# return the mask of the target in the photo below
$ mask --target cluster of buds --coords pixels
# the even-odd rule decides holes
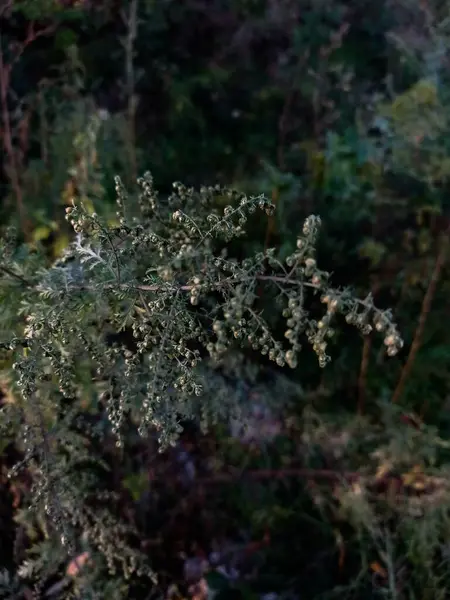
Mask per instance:
[[[170,266],[164,266],[157,269],[158,276],[164,281],[167,282],[173,281],[174,273]]]
[[[288,328],[285,332],[284,336],[291,344],[292,348],[284,354],[284,359],[290,368],[295,368],[297,365],[297,353],[301,350],[301,346],[298,340],[301,331],[302,331],[304,323],[305,313],[302,307],[302,303],[301,298],[296,296],[290,298],[288,302],[288,307],[283,312],[283,316],[287,318],[287,322],[286,323]]]
[[[185,202],[187,200],[193,196],[194,192],[194,188],[190,187],[189,188],[182,183],[177,181],[172,184],[173,190],[174,188],[174,193],[180,200]]]
[[[207,349],[212,357],[221,355],[227,350],[228,342],[227,330],[226,326],[224,322],[220,320],[216,320],[213,324],[212,328],[217,337],[216,343],[211,342],[207,344]]]
[[[397,331],[393,326],[384,339],[384,343],[387,348],[387,352],[388,356],[395,356],[402,347],[404,343]]]
[[[193,284],[190,290],[190,301],[192,305],[197,305],[199,301],[200,293],[202,289],[202,281],[200,277],[196,276],[193,280]]]
[[[287,363],[289,367],[293,369],[296,368],[296,367],[298,363],[296,354],[293,349],[286,351],[285,356],[286,363]]]
[[[66,220],[70,222],[76,232],[81,232],[82,228],[81,227],[78,223],[78,212],[75,206],[70,206],[65,209],[66,216]]]
[[[323,368],[327,365],[331,358],[326,352],[328,344],[325,337],[332,337],[334,331],[325,324],[324,321],[319,321],[318,328],[318,329],[311,328],[307,333],[308,340],[311,344],[318,358],[319,366]],[[321,327],[319,327],[320,323]]]
[[[265,199],[260,199],[258,203],[260,209],[265,211],[268,216],[273,216],[273,215],[275,211],[275,205],[273,204],[269,201]]]
[[[335,296],[328,294],[326,294],[321,297],[321,302],[327,306],[327,314],[332,314],[336,312],[339,306],[339,299]]]
[[[315,215],[310,215],[305,221],[303,225],[303,234],[312,240],[316,238],[318,232],[321,225],[321,221],[320,217]]]
[[[73,228],[76,233],[81,233],[91,228],[95,229],[96,225],[98,228],[98,217],[96,213],[89,215],[83,211],[80,211],[76,206],[70,206],[65,209],[66,215],[66,220],[69,221]]]
[[[404,343],[395,326],[390,322],[389,314],[377,313],[372,320],[376,331],[381,332],[385,332],[384,344],[387,348],[387,352],[388,356],[395,356],[399,351],[403,347]]]
[[[137,183],[141,187],[142,191],[138,198],[139,206],[142,214],[144,218],[149,217],[152,213],[156,211],[157,205],[157,193],[154,189],[153,184],[153,178],[150,172],[146,172],[143,177],[138,178]]]
[[[185,216],[181,210],[176,210],[172,215],[173,220],[179,222],[179,223],[183,222]]]
[[[201,396],[203,392],[203,386],[195,381],[193,374],[186,369],[183,374],[178,377],[174,383],[174,388],[177,390],[186,392],[189,394],[194,394],[197,396]]]
[[[346,315],[346,322],[349,324],[354,325],[360,330],[363,335],[369,335],[373,329],[372,325],[368,322],[369,316],[369,311],[366,310],[365,312],[359,314],[354,310]]]

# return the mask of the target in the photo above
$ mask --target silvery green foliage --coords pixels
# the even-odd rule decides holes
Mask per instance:
[[[14,577],[9,574],[7,570],[3,569],[0,572],[0,598],[4,598],[6,600],[12,600],[20,597],[22,592],[22,588],[18,577]]]
[[[14,253],[5,241],[0,267],[3,276],[2,297],[4,307],[0,322],[1,342],[12,358],[11,381],[18,401],[3,408],[3,429],[14,423],[25,447],[25,463],[32,466],[36,476],[33,505],[41,507],[57,526],[62,542],[69,540],[72,526],[93,532],[90,541],[106,555],[110,569],[120,560],[126,573],[138,567],[136,557],[115,541],[125,532],[122,527],[83,508],[83,495],[92,482],[73,482],[74,463],[92,459],[80,436],[69,431],[76,409],[61,410],[69,400],[79,406],[89,395],[105,409],[119,448],[122,444],[121,429],[125,423],[134,423],[142,436],[156,431],[162,448],[175,444],[182,418],[200,417],[204,426],[237,407],[225,394],[211,394],[211,378],[205,386],[204,372],[212,365],[218,365],[238,347],[250,347],[281,366],[297,367],[301,345],[308,341],[323,367],[331,359],[327,351],[340,314],[367,335],[374,329],[383,333],[388,355],[394,355],[403,344],[389,312],[377,310],[370,296],[361,301],[346,290],[332,288],[329,275],[316,265],[315,246],[321,220],[314,215],[307,218],[298,237],[296,250],[282,264],[273,249],[239,260],[227,256],[228,243],[245,234],[245,225],[257,210],[271,215],[275,207],[263,197],[252,198],[217,186],[195,191],[177,183],[169,198],[160,202],[149,173],[140,179],[140,217],[129,218],[127,196],[119,178],[116,182],[119,224],[112,227],[75,201],[66,214],[77,235],[63,257],[48,268],[39,253],[29,254]],[[259,294],[276,294],[273,310],[278,310],[286,321],[284,339],[276,339],[270,327],[270,319],[260,307]],[[325,305],[320,318],[313,317],[308,308],[314,295]],[[128,332],[127,342],[112,343],[108,333]],[[218,208],[225,198],[228,203],[223,210]],[[108,536],[103,531],[106,520]]]

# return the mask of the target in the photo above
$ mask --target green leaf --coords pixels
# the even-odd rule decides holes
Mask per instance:
[[[78,40],[78,36],[72,29],[63,28],[56,32],[55,41],[55,48],[59,50],[65,50],[71,46],[77,44]]]

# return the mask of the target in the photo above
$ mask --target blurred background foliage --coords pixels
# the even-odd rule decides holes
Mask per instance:
[[[379,343],[344,329],[336,338],[335,360],[322,372],[308,353],[292,378],[271,387],[267,380],[282,377],[246,356],[247,372],[230,366],[230,385],[251,401],[255,393],[289,406],[267,443],[235,440],[225,427],[207,435],[188,433],[182,450],[199,464],[214,462],[216,471],[240,478],[239,487],[219,478],[210,485],[193,480],[195,502],[173,482],[157,492],[168,504],[149,500],[148,468],[137,442],[130,442],[135,456],[121,459],[113,484],[129,494],[117,510],[137,513],[150,563],[166,572],[165,584],[183,580],[179,565],[189,556],[207,555],[218,539],[265,538],[246,567],[235,564],[236,577],[210,568],[206,579],[211,591],[251,598],[269,592],[296,598],[448,598],[449,498],[447,486],[450,391],[449,275],[448,266],[450,147],[450,3],[446,0],[182,0],[2,0],[0,11],[0,71],[1,133],[0,190],[2,227],[14,225],[30,247],[43,247],[51,261],[58,257],[71,238],[63,211],[74,195],[113,221],[115,217],[114,175],[119,174],[133,192],[137,177],[149,168],[163,196],[177,179],[189,185],[224,183],[250,193],[265,193],[278,205],[275,217],[253,227],[241,245],[231,250],[239,255],[273,245],[282,258],[292,251],[303,219],[314,211],[324,222],[319,251],[322,267],[333,272],[335,282],[374,295],[379,305],[393,308],[407,342],[399,356],[386,361]],[[0,521],[5,540],[17,538],[19,501],[4,481]],[[14,450],[2,443],[0,464],[7,465]],[[205,590],[180,587],[177,594],[201,597]],[[127,584],[117,597],[142,597]],[[12,549],[5,549],[3,563],[14,564]]]

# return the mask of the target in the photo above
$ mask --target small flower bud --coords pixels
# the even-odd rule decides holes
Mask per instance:
[[[392,334],[391,334],[387,336],[386,337],[384,340],[384,344],[387,346],[391,346],[395,345],[396,339],[396,337]]]

